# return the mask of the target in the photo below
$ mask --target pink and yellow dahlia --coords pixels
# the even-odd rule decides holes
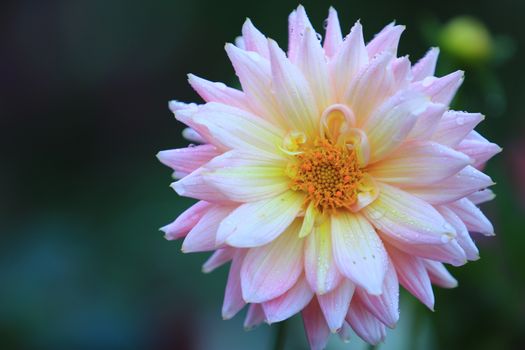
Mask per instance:
[[[501,149],[472,130],[484,117],[480,114],[450,110],[448,106],[464,77],[460,71],[441,77],[433,77],[439,49],[433,48],[413,66],[407,57],[396,57],[398,42],[404,26],[389,24],[366,45],[359,21],[343,40],[336,10],[330,9],[323,44],[309,21],[303,7],[299,6],[289,17],[289,46],[287,52],[262,34],[247,20],[235,45],[227,44],[225,48],[242,86],[242,91],[189,74],[189,82],[206,103],[199,105],[171,101],[170,106],[177,119],[187,125],[185,136],[201,145],[159,152],[159,160],[173,169],[178,180],[171,185],[179,195],[200,200],[163,229],[168,239],[185,238],[182,247],[183,252],[215,251],[202,268],[208,272],[231,260],[222,313],[224,318],[230,318],[249,303],[245,326],[249,328],[261,322],[277,323],[301,312],[309,342],[313,349],[323,348],[331,331],[346,336],[350,327],[367,342],[375,344],[384,339],[386,327],[394,327],[398,319],[399,283],[432,310],[434,301],[431,283],[450,288],[458,284],[442,263],[457,266],[478,258],[478,251],[469,232],[493,235],[493,227],[476,205],[492,198],[491,179],[478,169]]]

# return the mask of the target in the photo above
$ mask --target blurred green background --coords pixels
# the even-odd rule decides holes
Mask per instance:
[[[156,151],[184,146],[180,125],[167,109],[167,100],[200,101],[185,80],[188,71],[212,80],[236,84],[235,76],[223,51],[224,42],[234,40],[247,16],[265,33],[286,46],[287,16],[298,4],[294,1],[129,1],[21,0],[0,3],[0,121],[1,125],[0,220],[0,349],[271,349],[276,327],[263,326],[249,333],[243,332],[241,315],[230,321],[221,321],[220,312],[227,267],[205,276],[199,269],[207,254],[182,255],[179,242],[166,242],[157,228],[170,221],[192,202],[178,197],[169,187],[171,172],[155,159]],[[442,74],[458,69],[466,70],[466,80],[453,107],[482,112],[488,116],[478,130],[505,149],[486,168],[495,181],[496,200],[483,206],[496,227],[497,237],[478,240],[482,259],[452,271],[461,284],[456,290],[436,290],[436,312],[432,313],[403,293],[400,326],[389,335],[382,349],[525,349],[525,149],[524,28],[525,1],[444,0],[425,3],[416,0],[348,1],[302,1],[319,33],[330,4],[337,8],[345,32],[360,17],[368,40],[392,19],[408,26],[398,51],[416,61],[431,45],[443,47],[437,71]],[[306,345],[299,318],[294,318],[286,349],[303,349]],[[365,347],[355,336],[349,345],[332,338],[328,349],[357,349]]]

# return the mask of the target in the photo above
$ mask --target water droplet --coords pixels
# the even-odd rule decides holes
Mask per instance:
[[[431,85],[434,82],[435,78],[436,77],[426,77],[421,83],[423,87],[427,87]]]

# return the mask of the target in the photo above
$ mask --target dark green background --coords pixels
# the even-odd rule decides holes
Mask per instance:
[[[204,276],[199,269],[207,254],[182,255],[179,242],[166,242],[157,228],[167,223],[192,202],[179,198],[169,187],[170,171],[155,160],[156,151],[183,146],[181,126],[167,109],[167,100],[200,101],[186,82],[186,72],[236,85],[235,77],[222,47],[237,36],[247,16],[264,32],[286,46],[287,14],[298,5],[293,1],[113,1],[21,0],[1,2],[0,12],[0,228],[0,349],[270,349],[275,327],[264,326],[249,334],[242,331],[241,316],[232,321],[221,321],[220,311],[227,268]],[[467,77],[454,107],[486,113],[487,117],[478,130],[505,149],[486,168],[496,182],[497,199],[483,208],[496,227],[497,237],[478,240],[482,259],[458,269],[451,268],[461,285],[455,290],[436,290],[436,313],[432,313],[404,294],[400,327],[390,334],[384,349],[525,349],[525,211],[525,162],[524,145],[525,89],[523,17],[525,2],[513,0],[483,1],[410,1],[303,1],[311,20],[320,33],[329,4],[337,7],[345,32],[360,17],[367,40],[391,20],[408,25],[400,46],[400,54],[409,54],[415,61],[431,46],[439,45],[441,28],[454,16],[473,15],[487,26],[496,44],[488,62],[475,63],[458,60],[453,53],[443,53],[437,70],[441,73],[464,68]],[[293,321],[286,348],[303,349],[305,340],[298,319]],[[355,337],[347,349],[357,349],[363,345]],[[335,339],[328,349],[341,347]]]

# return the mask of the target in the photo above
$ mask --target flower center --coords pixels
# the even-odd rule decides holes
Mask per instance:
[[[295,160],[289,166],[290,188],[297,191],[302,191],[306,193],[307,202],[312,202],[318,211],[324,212],[329,210],[333,211],[343,207],[349,208],[356,202],[358,193],[358,185],[363,175],[359,167],[355,151],[334,144],[326,139],[317,139],[312,145],[303,147],[295,156]]]

